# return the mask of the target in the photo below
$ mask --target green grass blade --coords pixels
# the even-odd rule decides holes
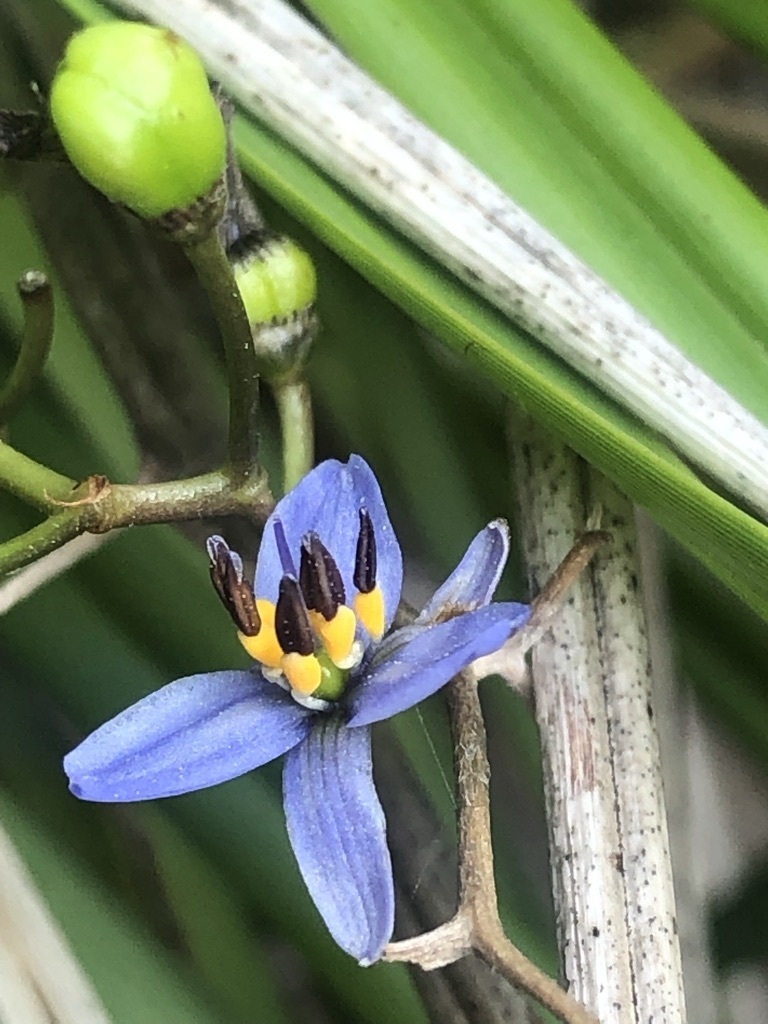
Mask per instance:
[[[45,824],[29,815],[4,793],[0,793],[0,815],[80,960],[116,1024],[145,1024],[149,1021],[161,1021],[165,1024],[227,1024],[227,1019],[210,1010],[186,977],[177,972],[170,956],[141,930],[131,915],[124,912],[86,868],[74,858],[46,830]]]

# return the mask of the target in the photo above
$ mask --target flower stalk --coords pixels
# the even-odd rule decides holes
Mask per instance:
[[[216,232],[212,230],[203,238],[183,246],[185,251],[207,293],[220,330],[225,351],[229,396],[228,464],[234,481],[239,485],[245,484],[258,470],[258,441],[256,427],[256,415],[258,407],[258,377],[252,332],[232,269]]]
[[[300,375],[295,380],[289,380],[273,385],[273,391],[280,422],[282,442],[284,485],[286,491],[292,489],[309,472],[314,460],[314,429],[310,388],[304,376]]]
[[[524,955],[505,935],[499,918],[493,864],[489,791],[490,766],[487,755],[485,729],[475,675],[471,671],[460,674],[446,691],[454,743],[459,794],[459,850],[461,906],[471,914],[473,947],[484,960],[567,1024],[595,1024],[594,1016]]]
[[[314,460],[314,429],[310,388],[304,372],[304,364],[318,331],[315,303],[317,289],[314,265],[309,255],[290,238],[276,234],[269,229],[243,178],[237,155],[233,132],[233,105],[223,94],[218,99],[227,134],[226,187],[227,195],[224,213],[218,227],[218,236],[229,261],[250,327],[256,372],[263,378],[273,393],[280,421],[283,461],[283,493],[291,490],[311,470]]]
[[[42,272],[29,270],[17,282],[17,289],[23,306],[24,322],[21,343],[17,359],[5,384],[0,390],[0,426],[8,422],[21,406],[42,372],[49,353],[53,337],[54,307],[52,290],[48,279]]]

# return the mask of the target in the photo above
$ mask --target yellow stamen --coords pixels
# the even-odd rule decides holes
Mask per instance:
[[[305,695],[311,695],[319,686],[322,679],[322,671],[320,663],[314,654],[304,655],[294,652],[283,656],[281,666],[284,675],[293,689]]]
[[[385,612],[383,595],[378,584],[373,590],[367,593],[358,593],[354,599],[354,609],[357,616],[374,640],[380,640],[385,630]]]
[[[352,609],[340,604],[332,620],[326,620],[320,612],[310,611],[310,618],[313,629],[321,639],[330,658],[337,665],[341,665],[348,659],[352,649],[357,624],[355,614]]]
[[[244,647],[251,657],[270,668],[280,668],[284,653],[278,642],[275,630],[275,604],[265,599],[256,599],[256,605],[262,626],[256,636],[247,636],[238,632],[238,637]]]

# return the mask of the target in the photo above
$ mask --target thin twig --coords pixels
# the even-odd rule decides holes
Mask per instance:
[[[511,687],[527,697],[532,688],[531,674],[525,658],[526,653],[541,639],[559,610],[567,592],[592,558],[600,546],[611,541],[612,537],[609,532],[591,528],[597,525],[598,515],[593,515],[594,522],[587,522],[589,529],[577,539],[560,564],[555,570],[533,602],[531,616],[525,627],[518,631],[496,652],[478,659],[473,664],[473,669],[478,678],[497,674]]]
[[[453,272],[576,369],[659,432],[690,459],[768,517],[768,428],[698,367],[573,254],[451,146],[427,128],[347,58],[313,26],[280,0],[118,0],[118,6],[175,29],[200,51],[215,77],[244,105],[326,171],[394,223]]]
[[[387,819],[398,822],[388,833],[397,897],[397,915],[400,934],[420,937],[440,923],[453,921],[452,928],[462,928],[461,919],[452,918],[456,904],[457,854],[453,830],[445,829],[442,817],[410,758],[399,742],[389,743],[381,736],[376,761],[376,772]],[[462,956],[460,947],[456,954],[459,958],[437,970],[421,970],[413,972],[413,980],[425,1005],[428,1019],[453,1024],[533,1024],[538,1019],[527,996],[479,957]],[[444,937],[437,948],[449,946],[448,938]],[[394,725],[395,735],[400,726]]]

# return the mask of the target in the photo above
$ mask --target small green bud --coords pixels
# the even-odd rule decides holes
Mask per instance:
[[[234,275],[252,328],[255,350],[261,364],[260,372],[273,382],[287,378],[302,365],[317,332],[317,320],[314,306],[317,288],[315,268],[310,256],[296,243],[286,236],[263,234],[247,236],[230,249]]]
[[[116,21],[88,28],[71,37],[53,81],[50,99],[51,115],[67,155],[80,174],[115,202],[121,202],[145,218],[158,218],[173,210],[186,209],[212,190],[224,171],[226,142],[223,122],[200,59],[186,43],[169,30],[144,24]]]
[[[266,324],[274,321],[282,321],[303,310],[314,302],[316,297],[316,277],[314,265],[308,254],[296,243],[286,236],[272,235],[260,247],[235,264],[235,276],[249,320],[254,325]]]

